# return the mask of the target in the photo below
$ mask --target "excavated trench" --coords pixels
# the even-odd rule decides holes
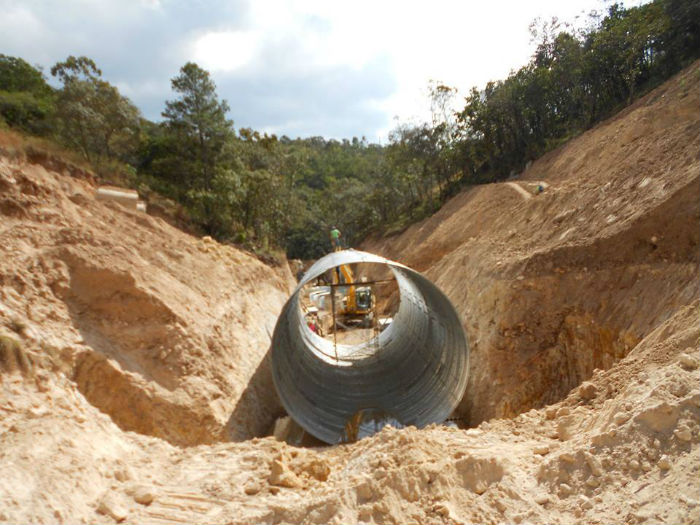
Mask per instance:
[[[700,194],[700,186],[696,178],[679,188],[664,201],[611,235],[589,244],[572,245],[541,253],[493,271],[487,261],[474,254],[473,265],[460,256],[446,258],[427,273],[454,304],[469,341],[469,372],[467,389],[451,415],[467,428],[494,418],[510,418],[534,408],[540,408],[561,400],[598,370],[608,370],[626,356],[639,342],[683,306],[691,303],[698,296],[698,281],[700,233],[696,226],[700,216],[697,204]],[[303,420],[307,410],[325,418],[313,395],[304,399],[311,404],[299,414],[283,395],[283,401],[290,415]],[[341,420],[362,406],[350,402],[346,410],[331,409],[336,420],[334,433],[324,440],[337,439]],[[413,338],[413,321],[404,326],[395,325],[396,330],[408,330]],[[400,289],[400,304],[408,303],[406,291]],[[425,390],[424,394],[427,401],[440,394]],[[355,389],[348,385],[343,390],[354,394]],[[298,318],[289,315],[290,323],[299,322]],[[434,421],[448,416],[441,411]],[[278,386],[287,379],[277,376]],[[303,425],[311,431],[313,423]],[[299,341],[300,349],[307,343]]]
[[[249,379],[229,419],[223,426],[200,410],[155,397],[138,382],[108,366],[111,361],[103,358],[76,362],[75,381],[91,403],[110,415],[121,428],[163,438],[181,446],[227,440],[240,441],[272,434],[276,422],[287,413],[308,433],[326,443],[336,443],[347,438],[347,423],[361,412],[379,413],[381,420],[419,427],[457,417],[460,426],[470,427],[493,418],[506,418],[559,401],[596,371],[608,369],[625,356],[642,338],[697,294],[697,259],[691,252],[671,263],[661,260],[643,264],[623,264],[607,268],[585,267],[538,275],[524,271],[525,278],[476,281],[464,285],[469,301],[452,292],[461,303],[458,314],[437,287],[415,271],[375,256],[356,254],[364,263],[385,267],[390,264],[399,292],[383,299],[387,303],[398,302],[392,323],[376,337],[351,344],[336,343],[309,330],[299,303],[305,286],[322,272],[342,262],[333,258],[319,261],[302,280],[281,313],[270,351]],[[293,443],[319,445],[298,434],[290,437]],[[99,341],[87,340],[97,350]]]
[[[176,339],[195,351],[207,335],[183,331],[164,307],[120,274],[96,274],[86,262],[67,259],[69,279],[57,290],[91,351],[79,354],[73,366],[73,378],[87,399],[124,429],[161,437],[179,446],[226,441],[240,441],[272,434],[276,420],[288,413],[309,433],[330,444],[343,439],[347,423],[362,410],[403,424],[420,426],[457,417],[461,426],[473,426],[493,418],[506,418],[559,401],[596,371],[608,369],[629,353],[637,343],[680,308],[697,297],[698,261],[697,201],[700,189],[696,180],[649,214],[616,235],[588,245],[563,247],[493,270],[485,257],[474,254],[474,264],[450,256],[427,272],[437,285],[411,269],[379,257],[355,252],[356,259],[339,259],[336,254],[318,262],[298,285],[281,314],[270,353],[222,395],[230,394],[233,401],[221,416],[212,416],[217,397],[204,401],[183,396],[177,371],[200,361],[194,352],[172,355],[178,359],[164,368],[160,353]],[[388,268],[398,291],[376,299],[395,308],[392,323],[374,338],[352,343],[321,338],[306,327],[300,302],[305,286],[328,269],[346,262]],[[233,371],[239,362],[234,356],[224,358],[222,345],[217,363]],[[129,324],[133,340],[124,338],[122,327]],[[104,315],[116,316],[120,323],[103,323]],[[134,320],[130,316],[137,311],[146,313]],[[114,302],[125,305],[112,312]],[[658,231],[675,232],[661,237]],[[144,355],[143,346],[154,349]],[[90,285],[99,279],[101,287]]]
[[[420,426],[456,418],[460,426],[468,427],[493,418],[509,418],[560,400],[599,369],[608,369],[625,356],[644,336],[697,293],[697,262],[691,251],[669,264],[662,251],[657,262],[615,265],[607,268],[581,267],[538,275],[523,269],[524,279],[475,280],[463,285],[468,298],[450,293],[461,304],[457,313],[438,287],[410,268],[358,251],[345,260],[334,254],[317,262],[300,282],[279,317],[270,351],[251,377],[224,427],[193,409],[181,408],[157,397],[141,403],[141,386],[99,372],[110,362],[101,358],[99,370],[80,361],[75,373],[76,382],[86,397],[124,429],[161,437],[175,444],[191,445],[225,440],[240,441],[272,434],[275,423],[287,413],[307,432],[287,435],[294,444],[320,445],[307,437],[311,435],[328,444],[348,439],[347,424],[366,412],[377,430],[385,423]],[[306,324],[301,303],[306,285],[338,264],[359,263],[390,269],[398,292],[376,300],[394,306],[393,322],[376,336],[347,344],[314,334]],[[192,418],[197,419],[198,433],[192,433]],[[138,410],[125,410],[126,401]],[[251,414],[255,414],[256,425],[250,426]],[[548,261],[540,261],[542,267],[550,266]],[[105,392],[105,381],[113,386]]]
[[[598,238],[592,243],[574,244],[540,252],[491,272],[487,263],[475,254],[472,271],[461,270],[469,261],[448,258],[428,274],[440,275],[436,281],[458,307],[471,345],[469,387],[456,412],[470,426],[494,418],[506,418],[559,401],[597,370],[606,370],[625,357],[639,342],[684,305],[691,304],[698,294],[698,279],[700,234],[698,230],[700,187],[697,178],[679,188],[664,201],[611,235]],[[466,277],[461,283],[445,277],[459,272]]]
[[[597,370],[611,368],[660,324],[698,297],[700,186],[697,175],[697,93],[686,86],[659,94],[533,165],[534,172],[554,185],[542,198],[511,202],[491,184],[453,201],[432,219],[372,248],[418,267],[450,299],[469,342],[468,358],[454,356],[438,343],[437,350],[421,348],[409,354],[397,344],[393,361],[418,373],[415,414],[401,414],[376,391],[370,399],[355,399],[397,372],[371,374],[384,352],[374,352],[343,367],[327,344],[302,327],[299,308],[285,309],[287,337],[296,340],[298,357],[311,363],[308,371],[292,359],[281,372],[265,353],[276,315],[287,296],[286,278],[219,246],[179,234],[147,216],[126,214],[116,205],[97,205],[83,182],[55,173],[57,166],[32,158],[47,169],[13,164],[0,175],[3,188],[4,247],[12,254],[0,273],[5,300],[33,325],[45,327],[57,364],[88,400],[123,429],[159,437],[179,446],[248,439],[271,434],[275,421],[287,412],[316,429],[333,420],[332,428],[315,432],[329,441],[337,441],[343,422],[361,410],[385,411],[411,425],[454,416],[470,427],[493,418],[506,418],[559,401]],[[431,334],[451,331],[431,321],[433,285],[399,264],[393,273],[401,285],[401,314],[371,344],[389,347],[389,336],[414,346],[416,329],[431,343]],[[316,402],[328,393],[303,374],[320,374],[328,384],[342,378],[351,404],[331,404],[326,414]],[[445,387],[426,378],[441,378],[443,360],[457,359]],[[21,358],[6,349],[0,359],[7,368]],[[297,410],[294,388],[308,387]],[[425,362],[425,375],[418,364],[403,363],[408,356]],[[273,371],[283,392],[281,401],[274,390]],[[389,399],[402,399],[396,390]]]

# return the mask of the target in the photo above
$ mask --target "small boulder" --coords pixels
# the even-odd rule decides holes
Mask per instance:
[[[689,428],[685,426],[681,426],[675,430],[674,434],[678,440],[685,442],[689,442],[692,438],[692,434]]]
[[[579,394],[582,399],[589,401],[595,398],[597,393],[597,389],[596,385],[590,382],[586,381],[580,385],[579,390]]]
[[[303,482],[291,471],[287,468],[283,462],[278,459],[274,459],[271,465],[271,472],[268,480],[270,484],[283,487],[292,488],[301,487]]]
[[[549,453],[550,449],[548,445],[544,444],[543,445],[539,445],[535,446],[533,450],[535,454],[541,455],[545,455]]]
[[[150,486],[140,485],[135,487],[132,494],[134,501],[138,503],[146,506],[151,504],[155,500],[156,496],[155,492]]]
[[[257,482],[248,482],[244,487],[244,493],[247,495],[254,495],[259,493],[262,489],[261,485]]]
[[[97,511],[98,513],[112,517],[117,522],[123,522],[127,517],[127,511],[110,495],[103,497],[98,506]]]
[[[679,364],[686,370],[694,370],[698,368],[698,360],[692,356],[687,353],[682,353],[678,359]]]
[[[540,495],[535,496],[534,500],[537,504],[542,505],[544,505],[549,502],[549,498],[547,495],[543,494],[538,494]]]

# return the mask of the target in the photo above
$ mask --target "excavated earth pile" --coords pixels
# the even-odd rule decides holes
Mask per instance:
[[[700,195],[700,67],[696,64],[618,115],[534,163],[519,179],[472,189],[455,197],[436,215],[393,238],[372,240],[362,247],[425,272],[456,305],[470,343],[471,378],[458,414],[475,426],[469,429],[432,425],[424,429],[387,427],[376,435],[348,445],[299,449],[264,435],[281,411],[265,356],[276,317],[294,286],[287,268],[272,269],[243,252],[183,234],[156,218],[94,199],[93,183],[62,173],[57,165],[40,165],[3,153],[0,163],[0,522],[275,523],[700,523],[700,324],[698,237]]]

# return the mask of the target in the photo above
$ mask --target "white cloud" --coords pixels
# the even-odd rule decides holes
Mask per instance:
[[[0,18],[0,48],[4,54],[11,54],[20,49],[27,49],[32,57],[29,61],[42,60],[47,56],[41,45],[45,29],[40,19],[27,6],[6,4],[0,3],[0,10],[2,14]]]
[[[158,9],[161,8],[161,1],[159,0],[140,0],[140,3],[148,8],[154,9]]]
[[[355,0],[351,2],[320,0],[87,0],[0,0],[0,51],[48,67],[69,55],[86,55],[95,59],[105,76],[140,106],[148,118],[158,119],[165,100],[172,98],[168,82],[189,59],[212,72],[220,95],[231,103],[232,117],[240,125],[289,134],[324,134],[335,137],[352,136],[385,137],[395,115],[404,120],[427,119],[429,106],[426,87],[432,78],[458,88],[463,97],[472,86],[483,87],[487,81],[505,78],[510,70],[524,65],[533,51],[527,26],[536,17],[570,20],[583,10],[604,9],[604,0],[491,0],[484,2],[461,0],[434,0],[430,3],[401,0]],[[645,0],[626,0],[626,5],[637,5]]]
[[[379,57],[387,57],[388,73],[396,78],[397,89],[391,96],[373,100],[371,105],[391,117],[397,115],[404,119],[426,119],[428,110],[427,89],[428,80],[435,79],[456,87],[465,95],[472,86],[483,86],[487,81],[504,78],[510,70],[526,64],[532,51],[528,27],[533,18],[557,16],[568,21],[583,10],[601,6],[600,0],[574,0],[567,2],[552,0],[469,2],[457,0],[442,0],[429,3],[392,0],[357,0],[351,3],[322,0],[257,0],[251,4],[249,23],[255,34],[258,47],[285,40],[294,44],[286,49],[285,58],[299,71],[345,66],[358,70]],[[235,58],[219,59],[216,52],[211,52],[209,60],[213,67],[223,70],[227,60],[237,64]]]
[[[206,69],[213,71],[231,72],[251,62],[258,52],[261,37],[258,32],[250,31],[216,31],[206,33],[196,38],[193,44],[192,55],[197,63]]]

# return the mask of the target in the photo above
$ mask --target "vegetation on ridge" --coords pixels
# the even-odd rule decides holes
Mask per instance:
[[[166,102],[161,124],[144,120],[136,107],[102,76],[94,61],[85,57],[70,57],[50,69],[63,86],[51,88],[40,71],[19,58],[0,55],[0,122],[29,134],[52,138],[79,152],[98,169],[120,162],[129,184],[141,190],[154,190],[182,204],[199,229],[223,241],[241,243],[254,250],[284,249],[289,257],[314,258],[328,250],[327,231],[336,224],[351,243],[374,231],[402,227],[433,212],[462,186],[500,180],[523,169],[526,163],[608,116],[700,56],[700,2],[696,0],[656,0],[639,7],[626,8],[614,3],[604,16],[591,15],[587,28],[579,29],[560,24],[556,20],[531,27],[538,46],[530,62],[501,81],[489,82],[483,89],[473,88],[456,114],[448,110],[455,91],[446,85],[431,85],[432,120],[422,125],[401,124],[391,133],[387,146],[368,143],[364,138],[338,141],[316,137],[291,139],[233,127],[227,102],[219,99],[209,73],[193,63],[186,63],[172,82],[174,98]]]

